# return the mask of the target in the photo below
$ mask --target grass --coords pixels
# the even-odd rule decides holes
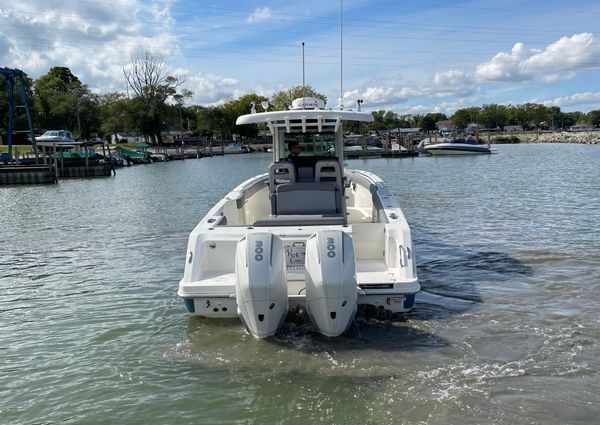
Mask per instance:
[[[13,145],[13,154],[17,152],[17,151],[22,154],[23,153],[31,153],[33,148],[29,145]],[[8,146],[6,145],[0,145],[0,153],[8,153]]]

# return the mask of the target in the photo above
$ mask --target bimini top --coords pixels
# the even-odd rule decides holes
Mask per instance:
[[[365,112],[346,110],[327,110],[314,107],[310,109],[306,108],[296,108],[286,111],[282,111],[255,113],[244,115],[237,118],[236,125],[253,124],[266,123],[272,133],[278,128],[285,128],[286,133],[299,132],[305,133],[308,132],[338,131],[341,121],[349,121],[372,122],[373,118],[372,114]],[[313,98],[306,98],[305,106],[309,102],[313,101]]]

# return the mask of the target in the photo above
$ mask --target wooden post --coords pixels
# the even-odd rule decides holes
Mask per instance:
[[[59,180],[58,179],[58,163],[57,150],[56,143],[53,144],[54,156],[53,154],[54,165],[55,181]]]
[[[388,129],[388,133],[386,137],[386,141],[385,152],[386,154],[390,152],[391,148],[391,131],[392,130]]]
[[[88,151],[89,147],[87,146],[85,146],[85,161],[86,177],[90,175],[89,172],[89,153]]]
[[[110,151],[110,147],[108,143],[106,143],[106,147],[108,154],[108,160],[110,164],[110,166],[113,172],[113,175],[117,176],[116,175],[116,171],[114,166],[113,165],[111,152]],[[104,145],[103,143],[103,147],[104,149]]]
[[[64,150],[61,146],[60,151],[60,162],[61,176],[65,177],[64,176]]]

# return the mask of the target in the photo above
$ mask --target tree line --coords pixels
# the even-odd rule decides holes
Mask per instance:
[[[297,86],[276,92],[269,98],[253,93],[230,99],[218,106],[186,105],[194,93],[182,87],[184,79],[169,75],[165,64],[157,57],[145,53],[123,66],[122,70],[128,89],[127,93],[119,92],[95,93],[66,67],[52,67],[47,73],[34,80],[26,77],[26,90],[32,107],[34,127],[44,129],[63,129],[72,131],[75,136],[82,139],[89,139],[93,133],[104,139],[109,139],[118,132],[127,131],[138,133],[153,143],[162,143],[165,130],[178,131],[197,136],[230,139],[234,133],[251,138],[258,134],[257,125],[235,126],[236,117],[250,112],[252,106],[259,112],[263,111],[261,103],[268,100],[268,110],[283,110],[288,108],[293,99],[305,96],[321,97],[326,103],[327,98],[309,86],[304,88]],[[373,123],[363,124],[347,122],[344,130],[356,132],[375,131],[396,128],[420,127],[424,131],[436,130],[436,122],[450,119],[457,129],[463,129],[473,122],[489,129],[502,128],[508,125],[520,125],[524,130],[541,128],[560,129],[580,123],[600,126],[600,109],[587,112],[562,112],[559,107],[549,107],[534,103],[526,103],[518,105],[487,104],[482,106],[460,109],[451,115],[436,113],[400,115],[392,111],[380,110],[372,112],[374,119]],[[3,80],[0,92],[0,117],[4,134],[7,127],[7,83]],[[15,130],[27,130],[27,123],[24,108],[15,108]]]
[[[516,105],[486,104],[482,106],[459,109],[451,115],[440,113],[414,114],[400,115],[392,111],[380,110],[372,112],[375,120],[367,126],[367,130],[374,131],[396,128],[420,128],[424,131],[432,131],[437,129],[436,124],[440,121],[451,121],[457,130],[465,130],[469,124],[477,124],[486,129],[496,129],[500,130],[509,125],[519,126],[524,130],[549,129],[566,129],[576,124],[587,124],[600,127],[600,110],[593,110],[587,113],[577,112],[562,112],[560,108],[555,106],[550,107],[535,103],[525,103]],[[346,129],[350,128],[354,131],[360,131],[357,125],[350,127],[345,125]]]

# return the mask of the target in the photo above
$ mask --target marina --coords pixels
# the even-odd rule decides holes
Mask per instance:
[[[95,422],[100,414],[104,422],[188,424],[201,416],[208,423],[260,422],[403,423],[526,424],[595,423],[600,403],[598,377],[600,353],[597,291],[600,235],[597,223],[600,201],[597,171],[600,160],[598,146],[565,144],[497,145],[498,155],[349,160],[346,166],[380,175],[399,202],[412,230],[421,292],[417,295],[414,309],[397,321],[357,317],[348,333],[335,340],[323,339],[308,322],[287,322],[274,340],[255,340],[236,319],[223,321],[189,316],[176,293],[184,267],[189,233],[219,200],[241,181],[264,172],[272,160],[272,154],[235,155],[121,168],[114,179],[68,179],[51,186],[3,187],[0,211],[3,221],[0,286],[1,332],[2,419],[7,423]],[[181,184],[211,181],[218,174],[220,185]]]
[[[434,2],[238,2],[215,5],[187,0],[52,3],[30,0],[25,10],[15,3],[0,13],[3,44],[0,76],[0,425],[83,424],[159,424],[530,425],[597,424],[600,417],[600,97],[591,58],[600,51],[597,22],[600,6],[588,0],[576,5],[550,0],[541,5]]]

